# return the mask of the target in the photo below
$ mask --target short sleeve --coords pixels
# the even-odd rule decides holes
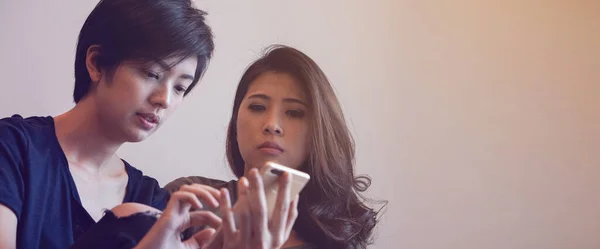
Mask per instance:
[[[20,128],[3,118],[0,122],[0,204],[5,206],[14,212],[18,219],[20,218],[24,196],[24,184],[22,171],[24,162],[23,158],[25,158],[27,154],[27,141],[23,132]]]

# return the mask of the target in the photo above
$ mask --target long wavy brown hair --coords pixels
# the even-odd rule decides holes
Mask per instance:
[[[309,156],[299,169],[311,175],[311,179],[300,195],[298,210],[299,215],[293,229],[304,240],[316,245],[320,248],[341,248],[345,249],[366,248],[372,241],[372,232],[377,222],[377,212],[364,204],[365,200],[360,194],[370,186],[372,180],[367,176],[355,176],[354,167],[355,152],[354,141],[348,129],[338,100],[325,74],[312,59],[300,51],[284,45],[273,45],[268,48],[263,56],[251,64],[243,75],[237,89],[227,135],[226,152],[231,169],[238,178],[244,174],[245,164],[240,152],[237,140],[236,122],[241,103],[251,83],[260,75],[267,72],[287,73],[303,84],[304,89],[308,93],[313,111],[311,127]]]

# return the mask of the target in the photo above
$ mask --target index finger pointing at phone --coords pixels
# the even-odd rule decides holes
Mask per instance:
[[[191,185],[185,185],[180,188],[180,191],[189,192],[197,196],[203,203],[207,204],[213,208],[215,208],[219,206],[219,202],[217,200],[220,196],[220,192],[217,190],[211,187],[203,185],[197,184],[193,184]]]

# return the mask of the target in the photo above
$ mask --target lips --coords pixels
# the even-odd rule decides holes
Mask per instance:
[[[268,141],[258,146],[258,149],[262,152],[271,155],[275,156],[280,154],[284,152],[284,149],[276,143]]]
[[[145,130],[149,131],[156,127],[160,121],[160,117],[159,116],[152,113],[136,113],[138,118],[140,127]]]
[[[160,120],[160,117],[152,113],[137,113],[137,115],[145,119],[147,122],[155,124],[158,124]]]

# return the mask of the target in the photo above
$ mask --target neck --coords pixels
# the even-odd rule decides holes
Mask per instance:
[[[124,142],[110,139],[107,133],[102,127],[102,122],[99,122],[97,111],[90,98],[84,98],[72,109],[54,118],[57,138],[71,166],[81,167],[93,172],[98,173],[101,171],[112,170],[105,167],[105,165],[116,165],[107,163],[116,156],[116,152]]]

